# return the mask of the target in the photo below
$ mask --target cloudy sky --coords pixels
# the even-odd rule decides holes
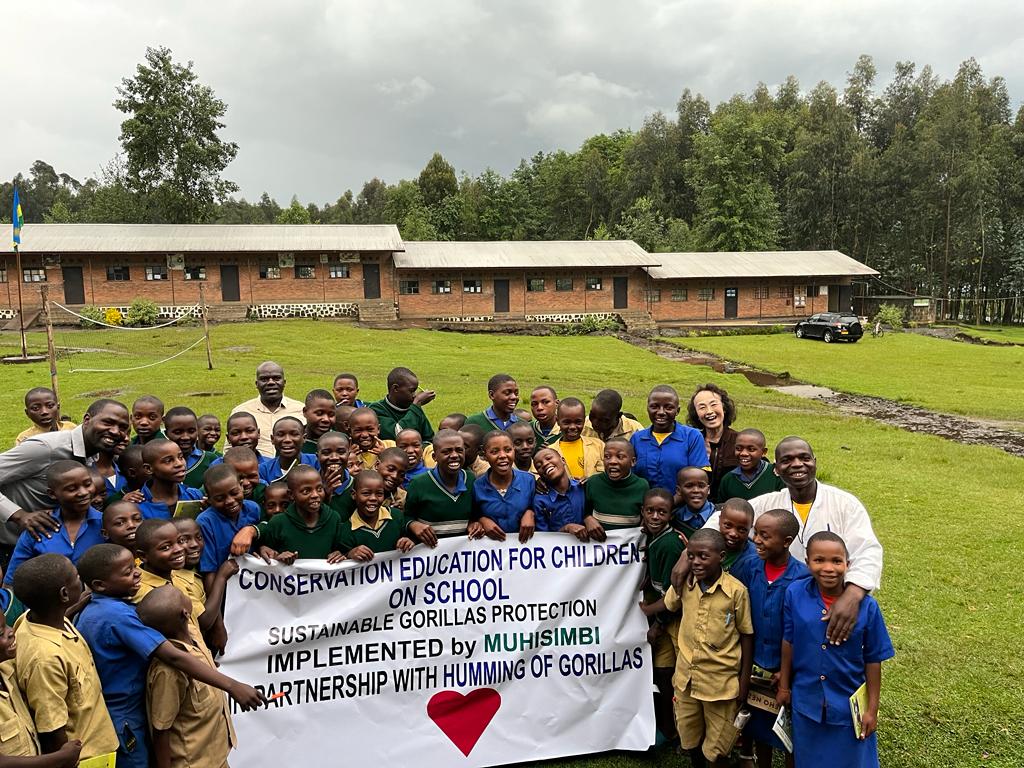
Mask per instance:
[[[239,143],[241,151],[226,173],[250,200],[266,190],[285,204],[292,195],[322,203],[376,175],[388,181],[415,176],[434,151],[440,151],[459,170],[475,174],[489,166],[505,174],[537,150],[574,149],[589,135],[625,127],[637,129],[653,110],[671,111],[684,87],[704,94],[713,104],[762,81],[773,87],[793,73],[807,90],[822,78],[840,86],[860,53],[873,55],[883,88],[897,60],[929,64],[946,79],[964,58],[977,57],[986,75],[1005,76],[1015,110],[1024,96],[1024,4],[979,0],[968,2],[868,0],[689,0],[678,2],[583,0],[404,0],[217,0],[173,2],[146,0],[32,0],[5,8],[4,116],[0,125],[0,176],[10,178],[39,158],[80,179],[93,175],[117,152],[121,114],[111,106],[120,78],[132,75],[147,46],[169,46],[178,60],[193,60],[198,77],[229,105],[223,136]]]

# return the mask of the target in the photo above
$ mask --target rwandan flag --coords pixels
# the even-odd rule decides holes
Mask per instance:
[[[19,195],[16,185],[14,189],[12,218],[13,230],[13,245],[16,246],[21,243],[21,231],[23,224],[23,214],[19,199]]]

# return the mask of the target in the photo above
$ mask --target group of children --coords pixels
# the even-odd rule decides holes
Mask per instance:
[[[142,396],[130,408],[134,438],[89,466],[62,460],[50,466],[48,480],[60,529],[48,539],[22,533],[4,577],[0,601],[21,648],[0,633],[0,655],[14,659],[12,674],[0,673],[0,710],[7,705],[20,731],[11,743],[0,732],[0,767],[6,754],[39,758],[23,765],[61,766],[116,750],[118,766],[224,766],[234,737],[224,691],[246,708],[261,704],[260,693],[217,672],[213,660],[229,642],[221,611],[227,580],[238,570],[232,557],[249,552],[287,565],[298,559],[360,560],[453,536],[527,541],[536,532],[563,532],[582,540],[604,541],[606,530],[642,527],[648,569],[641,608],[650,625],[659,733],[678,738],[694,764],[725,764],[736,746],[744,764],[771,765],[772,750],[783,747],[772,731],[775,715],[747,704],[751,675],[767,684],[776,705],[791,707],[797,764],[835,752],[837,765],[877,765],[875,738],[881,661],[893,654],[876,602],[865,598],[853,638],[840,646],[828,643],[822,618],[844,586],[847,551],[839,536],[819,533],[806,542],[807,565],[790,558],[789,546],[802,528],[791,510],[771,510],[756,517],[748,499],[779,488],[761,431],[745,429],[736,438],[737,469],[719,480],[716,505],[703,435],[678,421],[681,400],[673,387],[657,385],[647,397],[647,427],[622,410],[621,395],[604,389],[587,405],[544,384],[531,390],[529,410],[520,410],[518,383],[505,373],[488,381],[489,405],[474,415],[448,414],[434,428],[415,398],[419,382],[412,370],[397,367],[388,376],[386,397],[363,404],[355,375],[338,374],[331,389],[312,389],[305,398],[302,419],[285,415],[272,424],[273,455],[260,454],[260,428],[253,414],[235,411],[222,426],[218,418]],[[26,395],[26,413],[41,433],[64,427],[54,393],[39,387]],[[864,738],[855,738],[849,714],[840,705],[866,680]],[[736,717],[739,710],[752,713],[745,729]],[[704,527],[718,509],[718,529]]]

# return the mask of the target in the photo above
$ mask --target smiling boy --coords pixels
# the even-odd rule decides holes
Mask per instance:
[[[500,373],[490,377],[487,385],[488,395],[491,401],[491,405],[483,411],[466,418],[466,424],[477,424],[485,433],[497,429],[506,430],[514,422],[518,420],[514,413],[519,401],[519,389],[515,379],[508,374]]]
[[[703,436],[694,428],[680,424],[676,421],[680,408],[678,395],[675,389],[667,385],[658,385],[651,390],[647,400],[647,411],[651,426],[633,434],[630,439],[636,454],[636,473],[648,481],[652,487],[674,488],[678,471],[683,467],[694,466],[710,469],[708,456]]]
[[[24,399],[25,414],[34,425],[18,434],[15,440],[15,446],[21,443],[27,438],[53,431],[73,430],[77,424],[60,419],[60,403],[52,389],[44,387],[35,387],[27,392]]]
[[[604,470],[603,457],[605,444],[597,437],[583,437],[582,433],[586,417],[585,405],[575,397],[567,397],[559,403],[556,410],[559,433],[557,441],[551,443],[551,447],[555,448],[565,459],[569,471],[573,478],[579,481],[584,481]]]

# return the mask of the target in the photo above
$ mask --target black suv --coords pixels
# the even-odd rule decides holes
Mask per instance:
[[[857,342],[864,334],[858,317],[846,314],[827,312],[816,314],[805,320],[798,322],[795,328],[795,334],[797,338],[820,338],[827,343],[835,341],[844,341]]]

